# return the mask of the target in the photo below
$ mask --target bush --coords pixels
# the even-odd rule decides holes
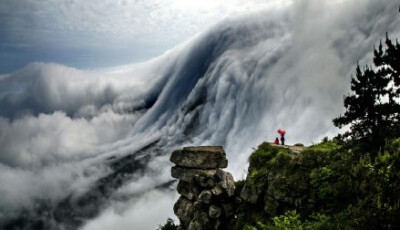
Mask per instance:
[[[311,215],[310,220],[304,220],[306,221],[301,220],[300,214],[297,213],[296,210],[292,210],[287,212],[283,215],[277,216],[272,218],[272,223],[268,224],[264,224],[260,222],[257,223],[256,227],[248,225],[246,225],[244,229],[253,230],[337,230],[336,226],[332,222],[330,217],[319,213]]]
[[[173,220],[170,218],[168,218],[166,224],[163,226],[159,225],[159,228],[156,230],[183,230],[178,226],[180,225],[175,225],[174,220]]]
[[[236,222],[234,229],[255,229],[259,230],[298,229],[386,229],[392,226],[400,226],[400,196],[400,138],[387,142],[386,147],[379,153],[364,153],[356,146],[352,147],[344,146],[336,139],[327,141],[311,146],[298,154],[290,154],[290,150],[269,145],[264,143],[250,156],[249,183],[259,197],[257,204],[243,204],[242,212],[237,214],[244,216],[240,223]],[[243,182],[238,183],[242,186]]]

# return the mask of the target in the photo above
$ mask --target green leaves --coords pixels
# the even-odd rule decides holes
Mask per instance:
[[[380,152],[362,151],[356,146],[351,147],[341,146],[337,140],[326,140],[322,143],[311,146],[298,154],[286,153],[286,149],[274,147],[267,144],[260,145],[250,158],[250,180],[251,184],[262,198],[253,206],[249,205],[247,211],[239,214],[245,216],[244,221],[237,229],[262,230],[283,230],[296,229],[300,230],[322,229],[326,230],[335,229],[386,229],[390,226],[400,226],[400,186],[400,137],[387,142],[384,148]],[[261,209],[253,209],[260,206],[265,208]]]
[[[400,131],[400,99],[399,95],[400,91],[400,46],[397,41],[395,45],[387,36],[384,49],[381,42],[378,48],[374,52],[374,61],[375,67],[367,66],[362,69],[357,65],[355,75],[351,80],[351,87],[352,93],[344,98],[345,113],[337,118],[333,119],[334,125],[340,128],[349,124],[351,131],[347,134],[355,141],[364,145],[364,149],[371,149],[376,150],[384,146],[385,139],[395,137]]]

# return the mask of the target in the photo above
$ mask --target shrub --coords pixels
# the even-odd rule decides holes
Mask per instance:
[[[175,225],[174,220],[173,220],[170,218],[168,218],[166,224],[164,226],[160,225],[159,224],[159,228],[156,230],[183,230],[178,226],[180,225]]]

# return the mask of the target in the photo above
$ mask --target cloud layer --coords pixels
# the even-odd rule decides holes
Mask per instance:
[[[227,4],[221,0],[207,0],[196,3],[192,3],[182,0],[106,0],[99,2],[93,2],[70,0],[61,0],[44,2],[38,1],[23,0],[17,1],[0,2],[0,73],[14,70],[32,61],[53,61],[82,68],[88,68],[112,66],[150,58],[160,54],[226,17],[236,14],[255,11],[268,7],[271,3],[277,4],[281,1],[271,0],[267,2],[259,0],[242,1],[238,0],[231,1]]]
[[[0,184],[8,186],[0,187],[0,225],[26,211],[34,213],[39,203],[48,205],[50,214],[61,201],[68,200],[68,196],[77,197],[99,187],[99,182],[114,174],[128,178],[105,197],[109,200],[102,203],[103,213],[82,228],[89,229],[112,225],[124,228],[132,224],[127,218],[134,220],[143,229],[153,229],[172,213],[157,208],[146,212],[138,212],[151,205],[162,204],[169,205],[175,197],[171,193],[165,194],[154,188],[170,180],[168,155],[172,149],[185,145],[223,145],[228,154],[229,168],[237,178],[241,176],[252,147],[266,140],[274,140],[277,128],[287,129],[287,140],[290,145],[299,142],[309,144],[338,131],[331,125],[331,119],[342,111],[342,95],[348,91],[349,79],[358,60],[362,65],[370,63],[373,46],[388,32],[393,38],[400,35],[400,20],[396,3],[370,0],[320,2],[316,0],[300,0],[284,6],[274,5],[261,12],[226,19],[160,57],[143,64],[98,71],[82,71],[55,64],[36,63],[14,73],[0,76],[0,126]],[[146,168],[135,174],[117,172],[116,165],[131,159],[148,161]],[[63,220],[54,220],[55,227]],[[147,145],[146,151],[137,152]]]

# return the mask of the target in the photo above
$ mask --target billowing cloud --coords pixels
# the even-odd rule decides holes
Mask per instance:
[[[277,5],[282,0],[271,0],[267,2],[259,0],[243,1],[237,0],[231,1],[227,4],[221,0],[211,1],[207,0],[196,3],[179,0],[117,0],[106,0],[99,2],[75,1],[77,0],[37,1],[23,0],[17,1],[0,2],[0,74],[9,71],[33,61],[54,61],[76,67],[85,68],[112,66],[150,58],[160,54],[182,42],[220,20],[231,15],[255,11],[268,7],[272,4]]]
[[[175,184],[162,190],[154,190],[154,187],[163,182],[170,180],[170,169],[166,167],[169,156],[157,157],[148,165],[148,169],[146,175],[138,177],[115,192],[112,199],[112,204],[99,215],[99,216],[82,227],[82,230],[104,230],[112,228],[124,229],[128,230],[133,228],[148,229],[156,229],[159,225],[164,223],[167,218],[174,218],[177,223],[179,222],[174,216],[172,208],[179,195],[175,191]]]
[[[14,121],[10,121],[0,117],[0,144],[2,151],[0,157],[0,161],[4,164],[15,167],[34,168],[40,168],[46,165],[62,162],[81,159],[91,156],[96,155],[99,146],[106,145],[125,138],[132,128],[135,121],[139,115],[121,115],[110,111],[102,113],[94,118],[89,120],[82,118],[72,119],[68,117],[62,112],[57,112],[48,115],[42,114],[37,117],[28,116]]]
[[[125,43],[132,39],[144,42],[151,37],[153,42],[175,38],[179,42],[215,22],[233,14],[256,11],[275,5],[284,5],[284,1],[273,0],[268,2],[257,0],[243,2],[238,0],[232,1],[228,4],[221,0],[207,0],[195,3],[179,0],[168,1],[164,0],[139,1],[121,0],[116,1],[110,0],[94,3],[71,0],[52,1],[45,3],[38,1],[23,0],[17,2],[1,3],[0,14],[3,18],[2,22],[3,28],[10,32],[7,36],[14,37],[27,30],[32,34],[26,39],[32,42],[38,42],[62,38],[53,35],[68,35],[64,38],[72,45],[82,45],[87,37],[96,38],[89,44],[99,46],[104,46],[102,42],[106,40],[114,45],[121,42]],[[99,36],[106,36],[103,41]],[[45,37],[53,33],[49,39]],[[76,37],[82,35],[84,39]]]
[[[33,63],[29,65],[21,70],[7,76],[0,80],[0,88],[3,92],[0,95],[0,106],[8,109],[0,111],[0,115],[5,117],[14,118],[26,115],[36,115],[40,113],[48,113],[60,110],[64,111],[70,116],[90,116],[98,113],[99,110],[105,111],[109,109],[118,112],[124,112],[124,110],[145,105],[140,105],[144,101],[137,101],[147,99],[141,94],[147,94],[146,89],[150,88],[162,75],[156,72],[147,75],[147,71],[141,72],[142,66],[139,65],[127,73],[117,73],[85,72],[56,64]],[[112,104],[112,109],[106,106]]]
[[[153,191],[143,195],[138,201],[126,204],[127,203],[119,203],[106,210],[97,218],[82,228],[82,230],[106,230],[114,228],[117,228],[121,230],[142,229],[156,229],[159,225],[163,225],[167,219],[173,217],[172,207],[178,198],[176,191],[165,192]],[[175,224],[180,222],[175,218]],[[156,221],[160,221],[159,220],[163,222],[157,224]],[[147,217],[149,218],[142,218]]]
[[[37,213],[37,206],[43,205],[48,212],[57,214],[50,224],[70,224],[74,221],[97,217],[82,227],[88,229],[112,226],[126,228],[135,222],[143,229],[154,229],[171,214],[173,196],[169,189],[170,184],[168,156],[172,149],[185,145],[223,145],[228,154],[229,168],[237,178],[241,176],[252,147],[266,140],[272,141],[280,127],[287,129],[287,143],[292,144],[299,142],[309,144],[338,131],[330,121],[342,111],[342,95],[347,93],[350,77],[358,60],[362,66],[369,63],[373,47],[388,31],[392,38],[400,35],[400,20],[397,3],[374,0],[334,1],[301,0],[288,4],[277,4],[264,11],[226,19],[160,57],[144,64],[97,71],[82,71],[53,64],[35,64],[14,73],[0,76],[0,103],[2,107],[0,123],[0,184],[8,184],[0,190],[0,225],[25,211]],[[76,212],[76,216],[59,215],[63,207]],[[97,209],[93,209],[86,197],[95,200]],[[33,214],[25,218],[47,219]],[[169,205],[168,212],[156,204]],[[153,204],[155,209],[138,212]],[[81,202],[87,207],[73,206]]]

